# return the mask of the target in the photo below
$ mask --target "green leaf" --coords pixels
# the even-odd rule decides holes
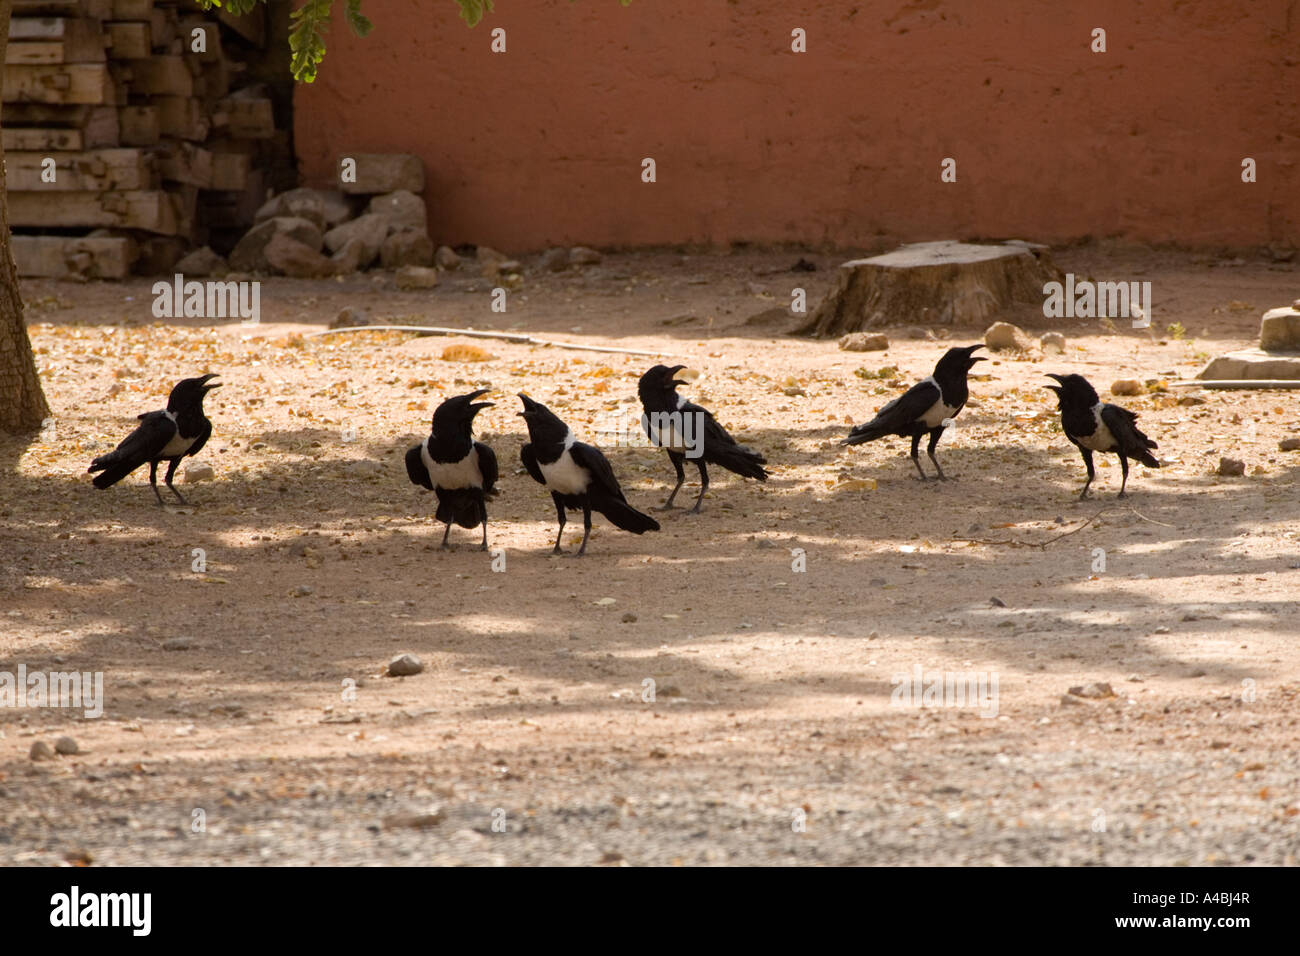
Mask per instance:
[[[491,13],[494,9],[492,0],[456,0],[461,12],[461,16],[470,28],[477,25],[487,13]]]
[[[291,72],[296,80],[306,83],[314,82],[319,64],[325,55],[326,49],[323,36],[330,22],[329,15],[333,0],[309,0],[304,6],[290,13],[291,25],[289,40],[291,52]]]
[[[357,36],[364,38],[373,28],[372,22],[361,13],[361,6],[362,0],[347,0],[346,7],[346,17],[350,27]]]

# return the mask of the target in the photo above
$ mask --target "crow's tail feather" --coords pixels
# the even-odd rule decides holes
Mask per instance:
[[[470,529],[478,527],[480,520],[480,515],[477,494],[466,490],[451,490],[438,488],[436,493],[439,501],[435,519],[444,523],[454,523],[463,528]]]
[[[138,462],[124,461],[117,458],[114,453],[95,458],[88,469],[89,473],[99,472],[93,480],[93,485],[99,489],[107,488],[124,478],[142,464]]]
[[[591,505],[594,510],[603,515],[616,526],[623,530],[638,534],[660,530],[660,525],[656,520],[638,511],[625,502],[610,495],[593,496],[591,498]]]
[[[1150,452],[1145,449],[1136,449],[1129,453],[1133,457],[1148,467],[1155,468],[1160,468],[1160,462]],[[1157,447],[1155,443],[1147,440],[1147,447],[1152,448]]]
[[[737,444],[709,455],[706,460],[712,464],[716,464],[743,477],[755,479],[761,482],[766,481],[770,474],[762,467],[766,462],[765,457],[749,448]]]
[[[841,441],[840,445],[856,445],[875,440],[888,434],[888,430],[881,426],[879,419],[875,419],[870,422],[854,427],[846,438]]]

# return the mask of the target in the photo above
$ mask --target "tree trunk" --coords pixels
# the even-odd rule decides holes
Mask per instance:
[[[1012,309],[1042,304],[1044,283],[1065,279],[1042,246],[1021,242],[987,245],[942,241],[905,245],[893,252],[867,259],[848,261],[841,266],[837,285],[795,334],[827,337],[889,325],[977,325]]]
[[[25,432],[37,430],[50,412],[41,387],[30,342],[26,329],[17,273],[11,250],[3,156],[3,147],[0,143],[0,432]],[[0,64],[4,63],[13,0],[0,0]],[[4,80],[0,73],[0,86]]]

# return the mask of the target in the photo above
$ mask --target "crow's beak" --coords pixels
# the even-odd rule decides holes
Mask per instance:
[[[984,361],[988,361],[987,357],[971,356],[970,361],[972,365],[977,362]]]
[[[474,391],[465,396],[471,403],[480,397],[492,391],[492,388],[482,388]]]
[[[209,384],[211,379],[219,377],[219,373],[209,373],[199,377],[199,380],[205,391],[220,387],[222,383]]]
[[[495,407],[495,403],[491,402],[483,402],[479,403],[470,403],[469,408],[472,412],[476,413],[480,410],[487,408]]]
[[[1046,377],[1052,378],[1059,383],[1063,385],[1063,381],[1064,377],[1058,374],[1054,373],[1045,373]],[[1043,386],[1049,388],[1053,388],[1056,386]]]

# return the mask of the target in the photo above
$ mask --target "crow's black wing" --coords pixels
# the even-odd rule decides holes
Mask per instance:
[[[208,419],[204,418],[202,427],[194,442],[190,447],[185,454],[189,456],[195,456],[203,448],[210,437],[212,429],[211,423]]]
[[[853,428],[842,444],[858,444],[892,434],[909,433],[916,422],[943,396],[937,384],[927,381],[916,384],[901,396],[885,405],[871,421]]]
[[[704,407],[688,402],[683,405],[682,412],[697,415],[696,423],[693,427],[695,436],[701,434],[700,422],[702,425],[702,456],[706,462],[720,465],[740,475],[763,481],[769,476],[761,466],[766,464],[766,459],[759,453],[737,442],[715,418]]]
[[[1150,467],[1159,467],[1159,461],[1152,456],[1148,450],[1158,447],[1157,443],[1150,439],[1136,427],[1137,415],[1129,410],[1112,404],[1103,404],[1100,413],[1101,421],[1110,431],[1116,442],[1116,451],[1128,457],[1136,459]]]
[[[705,439],[706,455],[708,446],[712,444],[720,448],[736,445],[734,438],[720,425],[708,410],[692,402],[684,402],[680,410],[684,417],[687,413],[698,417],[697,421],[702,428],[702,433]],[[696,434],[701,433],[701,428],[697,426],[693,426]]]
[[[545,479],[541,471],[534,451],[531,444],[525,444],[521,449],[520,455],[521,461],[528,472],[538,484],[546,485]]]
[[[495,484],[499,476],[498,462],[494,452],[490,447],[480,442],[475,442],[474,447],[478,455],[478,465],[483,478],[483,491],[486,497],[495,493]]]
[[[102,472],[93,480],[96,487],[105,488],[115,483],[143,464],[156,460],[166,445],[177,433],[177,424],[161,410],[138,416],[141,422],[113,451],[94,459],[87,470],[91,472]]]
[[[568,450],[575,463],[586,470],[590,475],[595,486],[621,501],[626,501],[623,493],[608,461],[599,449],[581,442],[574,442]],[[594,490],[589,486],[588,494]]]
[[[422,444],[417,444],[408,450],[405,456],[406,469],[410,481],[429,490],[434,490],[427,468],[424,464],[421,453]]]
[[[134,462],[135,467],[155,459],[177,432],[177,424],[162,411],[156,411],[139,415],[140,424],[111,452],[95,459],[90,470],[102,470],[95,465],[101,463],[105,469],[116,463]]]

